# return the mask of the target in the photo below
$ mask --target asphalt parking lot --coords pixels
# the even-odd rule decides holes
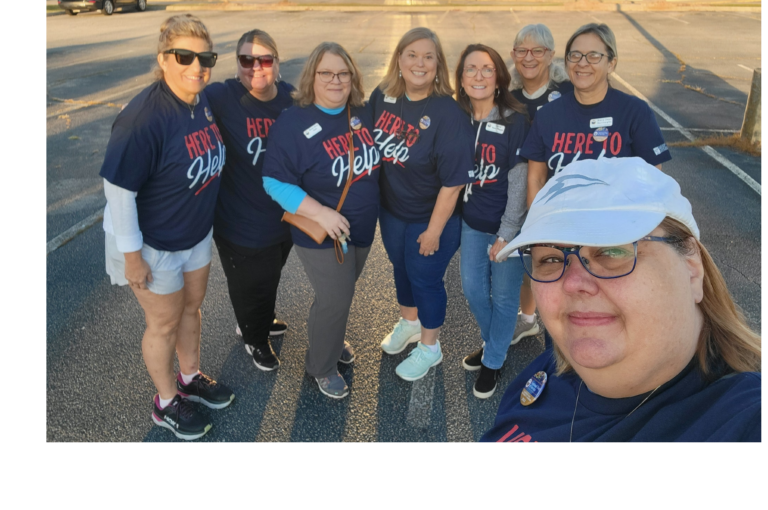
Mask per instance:
[[[441,335],[445,361],[418,383],[406,383],[393,373],[408,351],[394,357],[383,354],[378,345],[398,319],[391,267],[378,236],[357,287],[347,334],[359,354],[353,366],[340,368],[351,389],[350,397],[336,402],[323,396],[303,370],[307,314],[313,295],[298,258],[292,253],[283,274],[277,305],[278,316],[291,324],[288,333],[274,343],[283,365],[275,372],[256,371],[234,331],[236,325],[216,253],[203,310],[202,370],[235,390],[237,397],[232,407],[212,414],[214,428],[201,441],[475,441],[491,426],[502,392],[483,402],[471,395],[475,374],[464,372],[460,360],[479,346],[479,331],[462,295],[457,254],[447,272],[448,317]],[[546,23],[554,33],[559,58],[569,35],[579,26],[596,20],[610,24],[618,39],[619,61],[613,85],[620,89],[641,94],[694,135],[736,132],[740,127],[754,68],[760,68],[760,13],[493,12],[393,13],[308,12],[304,13],[195,11],[210,29],[219,58],[211,80],[220,81],[235,75],[234,49],[240,34],[255,27],[265,29],[278,41],[283,79],[294,83],[309,52],[322,40],[335,40],[352,52],[364,74],[366,92],[378,83],[398,38],[413,26],[429,26],[439,34],[452,67],[467,43],[483,42],[508,55],[515,32],[530,22]],[[129,289],[111,286],[104,270],[103,233],[99,222],[47,256],[46,395],[47,441],[177,441],[169,432],[153,426],[149,416],[153,387],[141,359],[142,312]],[[97,13],[47,18],[46,242],[52,240],[85,219],[96,216],[105,204],[99,173],[112,122],[122,106],[151,82],[158,28],[169,12],[154,10],[102,16]],[[754,327],[761,330],[760,256],[761,195],[699,148],[672,148],[673,159],[663,169],[678,180],[691,201],[706,244],[723,272],[735,298]],[[500,384],[502,390],[524,366],[543,350],[543,337],[528,338],[510,349]],[[730,150],[717,151],[760,184],[760,159]],[[686,139],[672,123],[657,117],[668,143]]]

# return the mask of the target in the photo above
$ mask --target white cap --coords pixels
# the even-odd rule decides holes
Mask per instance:
[[[690,202],[682,195],[677,181],[638,157],[578,161],[568,165],[565,169],[551,178],[535,197],[520,234],[498,253],[497,260],[502,260],[512,252],[522,246],[541,243],[593,246],[611,246],[631,243],[649,234],[667,217],[678,220],[688,228],[698,241],[700,234],[693,216]]]

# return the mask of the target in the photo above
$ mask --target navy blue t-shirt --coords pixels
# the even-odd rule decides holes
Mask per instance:
[[[573,441],[652,442],[761,441],[761,374],[752,372],[733,374],[707,384],[698,367],[698,361],[695,357],[680,374],[662,386],[638,407],[648,395],[616,399],[605,398],[589,391],[585,384],[581,389],[573,427]],[[555,364],[551,348],[533,361],[508,387],[501,401],[494,426],[480,440],[491,442],[568,442],[581,380],[574,371],[555,377]],[[540,397],[527,407],[520,404],[520,395],[527,381],[538,371],[546,371],[548,379]]]
[[[516,89],[511,91],[512,95],[519,101],[526,106],[531,121],[533,121],[538,110],[548,103],[556,100],[564,95],[573,91],[573,84],[569,81],[564,81],[560,83],[551,83],[544,94],[534,99],[530,99],[524,96],[522,89]]]
[[[313,105],[306,107],[294,106],[283,112],[271,129],[270,146],[264,163],[263,174],[279,181],[299,186],[311,197],[323,205],[335,210],[345,186],[349,169],[349,152],[348,145],[350,126],[346,109],[337,115],[325,113]],[[379,205],[379,195],[380,155],[372,136],[373,121],[368,107],[351,108],[355,154],[353,180],[340,212],[350,223],[350,244],[360,247],[370,246],[374,238]],[[297,245],[306,248],[333,248],[333,242],[328,236],[320,246],[296,227],[291,226],[293,242]]]
[[[200,94],[198,104],[192,107],[175,96],[162,79],[143,90],[118,115],[113,125],[100,175],[114,185],[138,193],[136,198],[139,226],[145,243],[155,249],[174,252],[192,248],[206,237],[212,227],[215,207],[226,150],[205,94]]]
[[[513,112],[507,119],[507,124],[500,121],[475,123],[475,128],[479,133],[475,150],[474,180],[463,204],[463,219],[472,229],[491,234],[497,234],[506,208],[508,192],[508,173],[520,160],[519,153],[528,131],[528,123],[523,114]]]
[[[289,225],[280,221],[284,210],[263,190],[262,171],[270,128],[282,111],[294,105],[290,94],[294,87],[285,82],[277,82],[277,96],[269,101],[263,102],[257,99],[237,80],[230,79],[225,82],[212,84],[205,89],[228,152],[227,161],[224,170],[214,220],[214,231],[235,244],[251,248],[262,248],[290,240]]]
[[[606,157],[640,157],[653,166],[669,161],[671,157],[653,113],[646,102],[610,87],[602,102],[585,107],[577,102],[573,93],[566,94],[559,100],[549,103],[538,111],[521,153],[528,160],[547,163],[549,179],[573,161]]]
[[[394,216],[404,222],[413,223],[429,222],[441,188],[463,185],[474,181],[473,169],[474,137],[469,120],[453,98],[446,96],[434,96],[418,101],[410,101],[403,97],[396,99],[385,95],[377,88],[371,94],[369,104],[374,114],[374,137],[382,156],[383,174],[381,180],[382,206]],[[398,139],[396,134],[403,129],[418,132],[418,139]]]

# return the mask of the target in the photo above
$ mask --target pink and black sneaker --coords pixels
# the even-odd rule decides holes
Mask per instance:
[[[184,385],[181,374],[177,374],[177,389],[180,396],[193,402],[198,402],[212,409],[221,409],[229,406],[235,397],[234,393],[227,387],[217,382],[204,374],[198,373],[189,384]]]
[[[152,420],[157,425],[169,429],[179,438],[185,440],[192,440],[200,438],[208,432],[213,425],[193,407],[195,406],[177,394],[173,399],[169,405],[162,409],[159,406],[159,396],[155,395],[153,402],[153,407]]]

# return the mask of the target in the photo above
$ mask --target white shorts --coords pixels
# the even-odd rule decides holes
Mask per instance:
[[[212,254],[212,238],[213,228],[207,236],[191,249],[173,252],[158,250],[144,244],[141,250],[142,258],[149,264],[152,275],[153,281],[147,283],[148,290],[156,294],[171,294],[180,290],[184,287],[184,280],[183,273],[191,272],[206,266],[211,262]],[[110,277],[113,285],[125,286],[129,283],[125,277],[125,263],[124,254],[118,251],[115,236],[105,231],[105,248],[106,270]]]

